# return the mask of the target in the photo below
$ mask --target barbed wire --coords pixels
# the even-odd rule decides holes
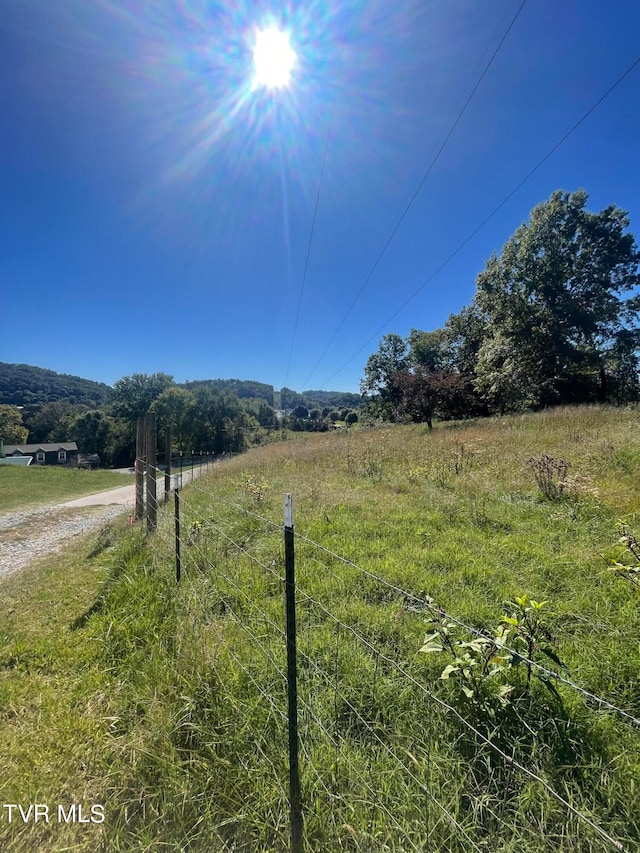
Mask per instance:
[[[624,846],[559,794],[542,778],[509,755],[481,732],[454,707],[420,683],[417,679],[390,657],[378,649],[363,635],[351,626],[343,622],[322,604],[306,593],[297,584],[296,592],[316,606],[329,618],[349,632],[367,647],[373,653],[396,669],[415,686],[423,692],[441,708],[452,714],[473,734],[511,765],[542,785],[549,794],[592,828],[605,840],[619,851],[625,851]]]
[[[307,593],[298,584],[296,593],[316,607],[341,628],[348,632],[367,647],[370,652],[392,666],[406,679],[436,703],[439,708],[452,714],[473,734],[490,749],[502,757],[507,763],[543,786],[546,791],[562,805],[595,831],[599,836],[618,850],[625,851],[623,845],[556,791],[541,777],[509,755],[481,732],[454,707],[429,690],[395,661],[371,643],[369,639],[354,628],[341,620],[320,602]],[[410,600],[423,605],[432,612],[448,616],[444,610],[435,606],[432,600],[418,597],[372,573],[355,563],[328,549],[306,536],[298,533],[298,538],[356,569],[378,582],[403,595]],[[281,582],[285,581],[274,569],[252,554],[211,521],[207,523],[221,536],[252,562],[273,575]],[[219,567],[211,565],[221,577],[237,589],[253,609],[258,611],[266,622],[276,629],[282,637],[286,636],[284,632],[269,616],[260,609],[246,592],[221,571]],[[335,684],[334,688],[340,696],[389,752],[400,764],[424,789],[428,791],[407,766],[400,761],[395,753],[380,739],[375,731],[341,692]],[[322,673],[322,671],[309,655],[301,653],[302,657],[315,669]],[[454,622],[484,637],[481,632],[452,617]],[[568,683],[588,695],[593,695],[569,681]],[[460,831],[464,831],[456,822],[456,827]],[[478,849],[473,840],[467,839]],[[449,814],[449,818],[455,822],[455,818]],[[440,803],[434,800],[438,806],[444,808]],[[201,555],[206,556],[199,547]],[[622,711],[611,705],[614,710]],[[594,697],[597,701],[601,697]]]
[[[403,596],[405,600],[415,603],[439,618],[446,618],[478,637],[491,641],[494,639],[481,630],[466,623],[436,604],[433,599],[416,595],[392,583],[318,543],[306,536],[295,531],[294,535],[299,539],[315,547],[343,563],[357,570],[369,578]],[[556,679],[602,707],[615,712],[636,726],[640,727],[640,720],[629,712],[587,690],[556,671],[552,670],[529,658],[523,653],[501,644],[501,648],[551,678]]]

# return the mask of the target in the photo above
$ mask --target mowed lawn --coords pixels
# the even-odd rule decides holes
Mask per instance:
[[[123,487],[133,482],[133,476],[104,470],[91,471],[50,466],[38,466],[20,467],[0,464],[0,513],[36,505],[55,503],[114,488]]]

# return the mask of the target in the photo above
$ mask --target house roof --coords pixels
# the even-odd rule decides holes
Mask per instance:
[[[49,452],[56,452],[62,450],[69,452],[78,451],[77,442],[61,442],[59,443],[25,444],[13,445],[4,445],[4,451],[7,456],[12,455],[17,451],[23,454],[29,455],[38,451]]]

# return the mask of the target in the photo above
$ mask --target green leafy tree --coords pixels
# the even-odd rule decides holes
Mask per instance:
[[[240,452],[246,448],[248,428],[249,428],[247,415],[239,400],[234,394],[201,386],[193,391],[196,403],[195,410],[195,422],[197,426],[194,436],[194,443],[198,449],[207,450],[219,454],[226,452]]]
[[[28,430],[24,425],[21,411],[13,405],[0,405],[0,438],[6,444],[22,444],[26,442],[28,434]]]
[[[176,386],[170,386],[163,391],[152,404],[152,409],[157,413],[159,429],[163,432],[169,424],[172,429],[172,441],[181,452],[193,448],[197,431],[195,422],[196,408],[196,398],[192,392]]]
[[[397,406],[401,398],[400,390],[396,384],[392,382],[392,378],[395,374],[407,370],[411,365],[408,342],[395,333],[384,335],[377,352],[369,356],[365,368],[365,375],[360,384],[361,394],[368,396],[370,409],[378,416],[390,420],[395,419]]]
[[[31,444],[50,441],[69,441],[73,422],[76,417],[86,411],[85,407],[72,404],[66,400],[57,400],[40,406],[31,412],[27,424]]]
[[[277,425],[274,409],[265,400],[259,399],[252,399],[243,401],[246,413],[253,418],[258,426],[268,429],[274,429]]]
[[[503,409],[583,401],[587,395],[602,400],[608,396],[607,365],[620,340],[637,321],[639,299],[622,297],[640,283],[638,268],[640,257],[633,235],[624,232],[630,224],[626,213],[612,205],[596,214],[586,210],[587,194],[581,190],[571,194],[559,190],[532,211],[528,222],[520,226],[498,255],[492,255],[477,280],[476,306],[480,315],[486,318],[490,332],[479,346],[476,370],[476,387],[495,408]]]
[[[115,420],[102,411],[96,410],[77,415],[69,424],[69,437],[77,442],[79,451],[83,453],[99,453],[103,464],[106,460],[106,450],[109,443],[111,431]]]
[[[300,394],[288,388],[284,387],[280,390],[281,408],[288,411],[293,409],[297,406],[301,405],[305,405],[304,397]]]
[[[440,328],[430,332],[426,332],[415,329],[411,330],[407,341],[410,352],[409,358],[413,366],[419,366],[432,373],[443,370],[449,367],[451,363],[451,348],[449,338],[445,329]]]
[[[137,373],[119,379],[114,386],[114,397],[112,406],[114,415],[125,420],[134,422],[149,411],[153,403],[165,390],[173,385],[173,377],[163,373],[145,374]]]

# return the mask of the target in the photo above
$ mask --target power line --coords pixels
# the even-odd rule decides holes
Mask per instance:
[[[351,363],[418,295],[458,254],[532,176],[578,128],[636,67],[640,62],[639,56],[617,79],[602,96],[598,99],[549,151],[508,194],[500,203],[469,235],[423,283],[413,293],[401,306],[397,311],[386,320],[360,348],[354,355],[350,358],[330,377],[320,387],[325,387]]]
[[[284,384],[285,388],[288,380],[301,311],[302,301],[306,280],[318,209],[322,185],[324,177],[327,155],[330,141],[332,134],[335,109],[335,104],[337,89],[337,78],[333,90],[329,125],[326,137],[319,181],[318,185],[306,255],[302,281],[300,289],[291,343],[285,376]],[[345,34],[343,31],[341,42],[343,42]]]
[[[303,384],[303,388],[307,384],[323,360],[347,319],[383,257],[436,164],[468,107],[525,5],[528,0],[523,0],[511,21],[499,43],[492,54],[450,128],[438,150],[434,156],[409,200],[396,224],[389,235],[357,292],[348,307],[339,324],[311,372]]]

